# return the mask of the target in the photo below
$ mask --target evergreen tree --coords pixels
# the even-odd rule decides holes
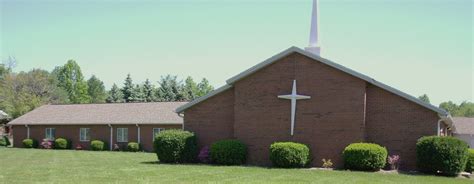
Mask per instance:
[[[159,101],[184,101],[184,96],[181,90],[180,82],[177,81],[177,76],[174,76],[168,75],[164,77],[161,77],[161,79],[159,82],[160,87],[159,88],[157,92],[157,94],[159,97]]]
[[[122,92],[117,86],[115,83],[114,83],[108,95],[107,100],[108,103],[120,103],[124,102],[124,100]]]
[[[94,75],[92,75],[92,77],[87,81],[88,87],[88,93],[91,98],[91,103],[103,103],[105,102],[107,97],[107,93],[105,89],[104,83]]]
[[[199,92],[199,90],[196,83],[194,81],[192,77],[188,76],[185,81],[185,83],[183,89],[184,99],[189,101],[193,100],[198,97],[197,96]]]
[[[126,78],[124,84],[124,88],[123,86],[122,91],[123,97],[125,102],[129,102],[132,101],[132,97],[133,89],[134,88],[132,79],[129,73]]]
[[[155,101],[154,91],[154,87],[149,80],[150,79],[146,79],[146,80],[143,86],[144,100],[146,102],[150,102]]]
[[[205,95],[210,92],[214,90],[214,87],[210,85],[207,79],[205,78],[203,78],[201,82],[197,85],[198,90],[197,97],[200,97]]]
[[[422,94],[424,95],[418,97],[418,99],[419,99],[424,102],[429,103],[430,103],[430,99],[429,98],[426,94]]]
[[[53,74],[57,79],[58,83],[57,83],[59,87],[63,89],[68,93],[69,101],[73,103],[90,103],[90,97],[88,94],[88,86],[83,76],[79,65],[73,60],[68,60],[64,66],[57,67],[53,70]]]
[[[142,87],[137,84],[133,89],[132,92],[130,99],[131,99],[131,102],[143,102],[145,96],[143,92]]]

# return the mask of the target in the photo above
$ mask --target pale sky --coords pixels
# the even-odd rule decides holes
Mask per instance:
[[[76,59],[87,79],[93,74],[105,82],[107,89],[114,83],[121,85],[128,72],[135,81],[140,83],[147,78],[156,82],[161,75],[172,74],[183,78],[189,75],[198,80],[204,76],[216,87],[223,85],[227,79],[252,66],[292,46],[303,48],[308,44],[312,0],[159,0],[155,1],[67,0],[15,0],[0,0],[0,58],[15,56],[19,62],[14,71],[26,71],[36,68],[51,70],[56,66],[62,65],[69,59]],[[474,101],[473,52],[473,4],[471,0],[320,0],[320,24],[321,56],[362,73],[414,96],[427,93],[435,106],[443,101],[452,100],[458,103],[464,100]]]

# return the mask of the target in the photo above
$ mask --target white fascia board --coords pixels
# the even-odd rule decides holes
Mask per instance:
[[[365,81],[406,99],[422,106],[436,112],[443,117],[448,117],[449,113],[442,109],[422,101],[417,98],[410,95],[383,83],[379,82],[372,78],[348,68],[336,63],[304,50],[293,46],[266,60],[233,77],[226,81],[229,86],[240,80],[248,76],[269,65],[294,52],[296,52],[335,68]]]
[[[211,97],[225,91],[233,86],[226,84],[225,85],[212,91],[207,94],[196,99],[177,108],[175,111],[177,113],[181,113],[190,107],[191,107],[201,102],[206,100]]]

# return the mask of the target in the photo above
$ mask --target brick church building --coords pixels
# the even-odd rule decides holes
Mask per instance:
[[[179,107],[176,111],[184,117],[184,129],[196,133],[201,147],[223,139],[239,139],[248,145],[248,164],[269,165],[269,145],[276,141],[291,141],[303,143],[310,147],[313,160],[311,165],[320,167],[322,158],[331,159],[338,168],[343,165],[341,154],[344,148],[351,143],[360,142],[373,142],[386,147],[390,155],[398,153],[401,157],[401,169],[415,169],[415,146],[418,139],[423,136],[434,135],[449,131],[452,121],[447,112],[362,74],[325,59],[313,53],[294,47],[292,47],[227,80],[227,84],[205,96]]]
[[[318,0],[313,1],[309,46],[303,50],[296,47],[292,47],[270,58],[227,80],[225,85],[207,95],[179,107],[176,112],[184,117],[183,129],[197,133],[199,146],[207,146],[218,140],[227,139],[239,139],[248,145],[248,164],[269,165],[269,146],[275,141],[291,141],[303,143],[310,147],[312,159],[311,166],[320,167],[323,158],[332,160],[337,168],[342,166],[342,151],[347,145],[357,142],[373,142],[386,147],[390,155],[397,154],[401,156],[401,169],[410,170],[416,168],[416,155],[415,151],[417,139],[423,136],[449,134],[452,128],[452,120],[449,114],[443,110],[357,72],[321,57],[319,43],[319,17]]]

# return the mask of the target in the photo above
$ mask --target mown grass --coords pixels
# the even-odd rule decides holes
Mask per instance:
[[[68,150],[46,150],[32,149],[0,148],[0,183],[128,183],[365,183],[427,183],[431,184],[442,183],[473,183],[473,180],[467,179],[420,175],[388,174],[364,172],[336,171],[300,169],[280,169],[257,167],[233,166],[185,165],[159,164],[155,154],[149,153],[107,152],[78,151]]]

